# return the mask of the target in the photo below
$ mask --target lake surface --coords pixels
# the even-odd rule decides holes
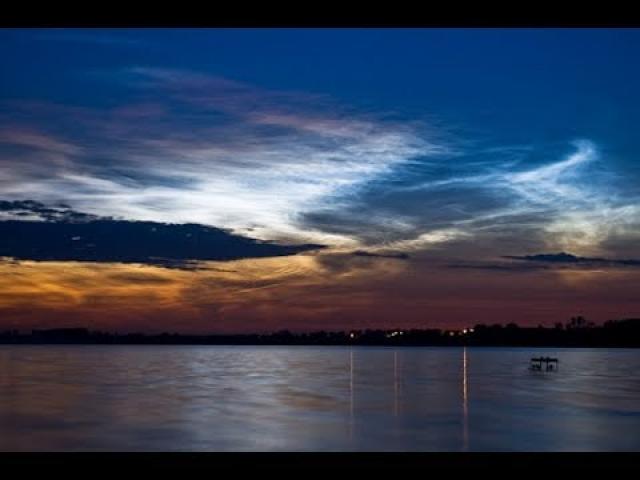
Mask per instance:
[[[217,346],[0,346],[0,450],[7,451],[422,451],[640,451],[640,350],[612,349],[453,348]],[[542,354],[560,358],[558,372],[529,372],[529,358]]]

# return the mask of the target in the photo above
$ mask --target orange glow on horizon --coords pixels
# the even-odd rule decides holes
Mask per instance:
[[[564,270],[522,273],[469,271],[461,275],[459,270],[387,258],[373,258],[329,252],[325,253],[223,262],[204,262],[195,270],[183,270],[136,264],[68,262],[0,261],[0,329],[51,328],[73,326],[87,327],[95,330],[198,333],[291,330],[343,330],[375,328],[441,328],[462,330],[478,323],[552,324],[558,321],[565,321],[578,312],[595,322],[638,315],[636,293],[640,287],[640,272],[629,269],[613,270],[600,274]]]

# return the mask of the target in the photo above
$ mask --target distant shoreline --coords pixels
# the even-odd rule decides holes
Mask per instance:
[[[360,347],[369,348],[373,347],[400,348],[548,348],[577,349],[585,348],[592,349],[640,349],[640,346],[604,345],[561,345],[557,344],[539,345],[499,344],[460,344],[454,345],[414,344],[324,344],[298,343],[294,344],[274,343],[154,343],[115,342],[111,343],[81,342],[26,342],[20,343],[0,342],[0,348],[7,346],[125,346],[151,347],[157,346],[214,347]]]
[[[15,330],[0,332],[0,345],[170,345],[267,346],[392,346],[415,347],[518,347],[579,348],[640,348],[640,319],[611,320],[600,326],[588,323],[581,317],[575,317],[566,325],[557,324],[554,328],[538,327],[520,327],[513,323],[506,325],[478,325],[460,330],[419,329],[371,330],[357,330],[337,332],[325,332],[296,333],[282,331],[266,334],[226,334],[192,335],[172,333],[151,334],[135,333],[111,333],[92,331],[85,328],[63,328],[44,330],[34,330],[30,333],[22,333]]]

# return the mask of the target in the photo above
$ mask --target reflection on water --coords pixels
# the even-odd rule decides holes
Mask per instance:
[[[463,412],[463,450],[468,451],[468,384],[467,366],[468,364],[467,349],[465,346],[463,349],[463,371],[462,384],[463,392],[462,396]]]
[[[501,451],[547,451],[640,450],[640,356],[635,350],[476,348],[124,346],[1,346],[0,351],[0,450],[85,450],[334,451]],[[541,354],[560,357],[561,367],[558,372],[529,372],[528,358]]]
[[[353,348],[350,348],[349,355],[349,366],[350,370],[349,387],[350,402],[349,419],[349,439],[352,440],[353,438],[354,412],[354,357]]]
[[[394,416],[398,416],[399,408],[399,378],[398,363],[398,352],[394,350],[393,354],[394,362],[394,406],[393,410]]]

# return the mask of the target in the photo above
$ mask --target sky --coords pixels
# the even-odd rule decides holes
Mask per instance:
[[[0,42],[0,330],[78,326],[111,331],[240,332],[334,330],[377,328],[462,328],[481,323],[553,324],[579,314],[595,322],[640,315],[640,160],[640,90],[640,29],[1,29]]]

